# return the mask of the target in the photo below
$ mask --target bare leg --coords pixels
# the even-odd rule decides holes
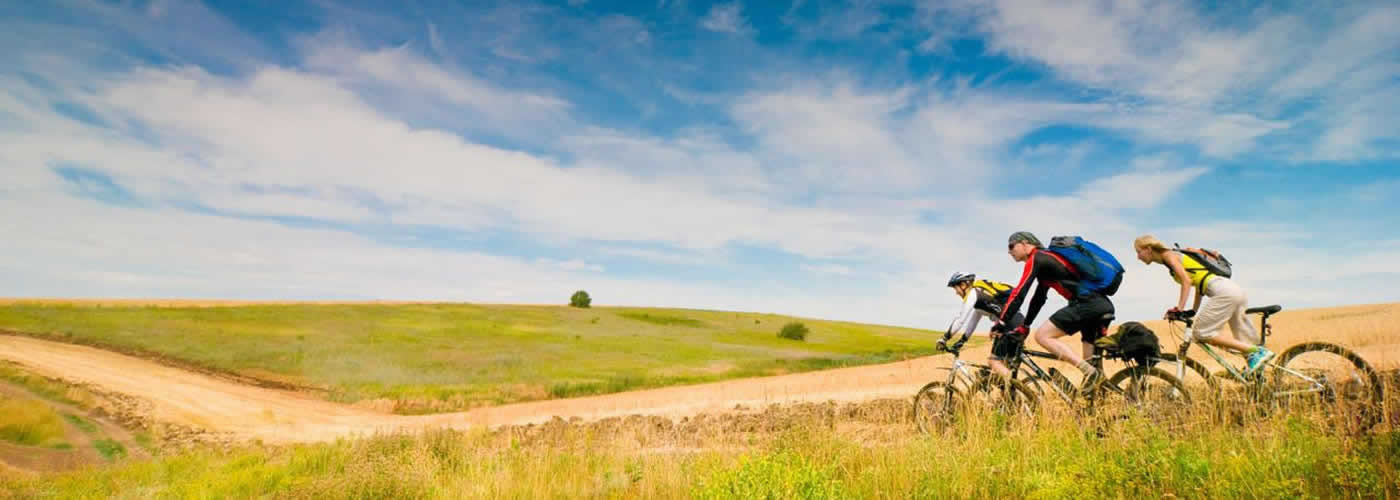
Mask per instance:
[[[1050,322],[1046,322],[1037,329],[1034,335],[1036,340],[1039,345],[1053,353],[1061,360],[1072,364],[1078,367],[1084,359],[1075,354],[1071,348],[1055,340],[1068,334],[1056,327]]]
[[[1247,354],[1253,350],[1254,346],[1240,341],[1231,336],[1218,334],[1213,337],[1201,340],[1208,344],[1219,347],[1230,349],[1243,355]]]

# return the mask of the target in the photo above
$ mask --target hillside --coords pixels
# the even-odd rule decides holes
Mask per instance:
[[[157,359],[181,366],[229,375],[261,385],[307,389],[333,401],[366,405],[403,413],[450,411],[482,406],[885,362],[928,354],[936,332],[761,314],[676,309],[610,308],[581,309],[559,306],[381,303],[316,303],[72,301],[10,301],[0,303],[0,330],[96,346]],[[799,320],[811,330],[804,342],[777,338],[780,327]]]

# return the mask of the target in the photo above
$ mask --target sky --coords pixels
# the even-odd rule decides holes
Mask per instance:
[[[1400,6],[1392,2],[1194,2],[1001,0],[696,2],[690,0],[511,2],[218,2],[51,0],[0,5],[0,296],[279,299],[375,299],[564,304],[575,290],[588,290],[596,304],[751,311],[942,329],[959,304],[944,282],[954,270],[1014,283],[1021,270],[1004,249],[1010,232],[1082,236],[1112,251],[1128,270],[1115,302],[1120,320],[1152,319],[1174,304],[1177,290],[1163,267],[1138,263],[1130,244],[1138,234],[1224,251],[1253,304],[1299,308],[1400,301],[1400,29]],[[1063,301],[1052,298],[1041,321]]]

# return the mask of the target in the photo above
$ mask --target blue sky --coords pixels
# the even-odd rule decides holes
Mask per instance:
[[[1146,232],[1170,242],[1221,248],[1235,262],[1252,302],[1304,307],[1400,300],[1400,202],[1400,8],[1389,2],[1350,2],[1339,8],[1303,2],[1050,2],[1032,1],[698,2],[685,0],[524,2],[127,2],[59,0],[0,4],[0,231],[0,296],[50,296],[407,299],[561,304],[574,289],[588,289],[598,304],[733,309],[942,328],[957,304],[942,283],[956,269],[1010,282],[1021,270],[1005,253],[1005,235],[1025,228],[1043,236],[1080,233],[1112,250],[1130,271],[1116,302],[1125,320],[1154,316],[1176,296],[1166,272],[1136,263],[1130,241]]]

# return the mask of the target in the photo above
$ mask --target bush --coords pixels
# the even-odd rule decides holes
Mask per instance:
[[[591,305],[591,298],[587,292],[583,290],[579,290],[572,295],[570,301],[570,307],[589,308]]]
[[[803,323],[797,322],[792,322],[784,325],[778,334],[778,337],[794,340],[805,341],[805,338],[809,330]]]

